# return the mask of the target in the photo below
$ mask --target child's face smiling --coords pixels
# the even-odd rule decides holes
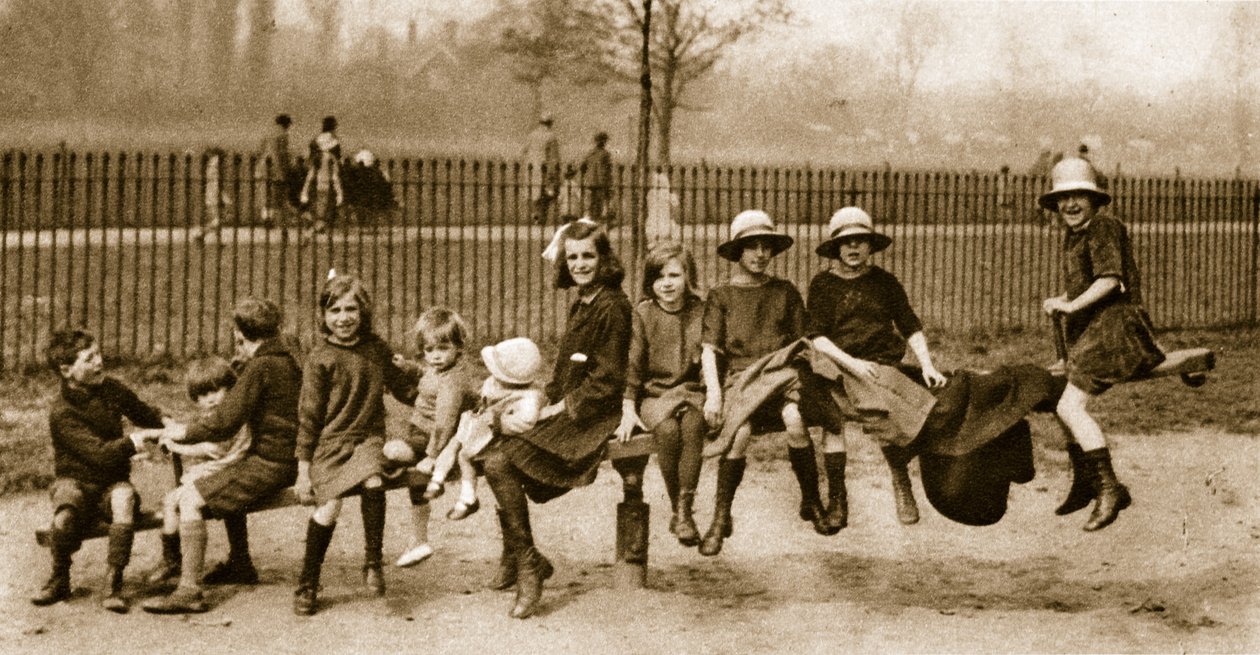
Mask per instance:
[[[683,266],[677,258],[673,258],[665,263],[660,272],[660,276],[653,282],[652,287],[653,293],[660,304],[668,309],[675,309],[681,305],[687,285],[687,277]]]
[[[352,344],[357,340],[361,321],[361,310],[353,294],[348,293],[336,300],[324,310],[324,321],[334,340],[343,344]]]
[[[454,365],[459,355],[459,350],[451,343],[446,341],[437,343],[426,343],[423,348],[423,353],[424,359],[427,365],[439,371],[445,370]]]
[[[219,388],[203,394],[197,397],[195,403],[203,410],[210,410],[218,406],[223,400],[227,392],[227,388]]]
[[[739,261],[740,266],[749,273],[755,275],[760,275],[765,273],[775,253],[770,243],[766,239],[756,238],[749,241],[742,250]]]
[[[838,259],[844,268],[851,271],[858,271],[863,269],[869,264],[871,255],[871,244],[869,239],[861,236],[852,236],[844,238],[839,241],[837,251]]]
[[[63,377],[74,385],[86,387],[98,385],[104,380],[103,362],[98,343],[93,343],[92,345],[78,352],[75,362],[69,365],[62,365],[60,369]]]
[[[1096,210],[1094,198],[1088,193],[1084,192],[1069,192],[1059,196],[1056,201],[1059,215],[1064,224],[1069,228],[1074,230],[1085,226],[1094,217]]]
[[[584,288],[593,283],[598,269],[599,257],[593,239],[587,238],[578,240],[567,240],[564,245],[567,267],[570,275],[579,288]]]

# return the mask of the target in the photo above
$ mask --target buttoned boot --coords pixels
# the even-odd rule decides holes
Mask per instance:
[[[825,529],[824,534],[831,535],[836,534],[847,525],[848,508],[847,503],[846,476],[847,452],[830,452],[824,454],[824,465],[828,481],[828,492],[829,500],[823,522]]]
[[[674,527],[674,533],[681,545],[688,547],[694,547],[701,541],[697,526],[694,521],[693,508],[695,493],[694,489],[679,490],[674,513],[675,518]]]
[[[1067,451],[1072,469],[1073,479],[1067,496],[1055,510],[1055,515],[1066,515],[1087,507],[1098,495],[1096,471],[1086,461],[1083,449],[1077,443],[1068,443]]]
[[[504,509],[497,509],[496,513],[498,517],[503,544],[502,553],[496,574],[487,585],[491,590],[505,590],[513,587],[517,580],[517,565],[516,546],[514,542],[515,535],[511,532]]]
[[[1130,506],[1132,500],[1127,488],[1117,480],[1112,466],[1109,450],[1105,448],[1085,452],[1083,456],[1095,472],[1097,483],[1097,499],[1088,521],[1082,528],[1086,531],[1095,531],[1106,527],[1116,520],[1120,511]]]
[[[744,474],[747,461],[743,458],[738,459],[721,459],[717,475],[717,489],[715,495],[715,507],[712,521],[700,544],[699,551],[704,556],[715,556],[721,552],[724,540],[733,534],[733,522],[731,511],[734,496]]]
[[[881,449],[888,463],[891,476],[891,482],[896,510],[896,515],[900,523],[907,526],[919,522],[919,513],[908,469],[908,457],[901,448],[893,446],[886,446]]]
[[[788,447],[789,460],[801,491],[801,500],[799,510],[799,515],[802,520],[811,522],[816,532],[820,534],[827,534],[827,527],[824,521],[824,511],[821,501],[819,490],[819,479],[814,446],[810,444],[800,448]]]
[[[78,547],[78,542],[69,530],[60,530],[54,527],[51,536],[50,552],[52,561],[51,575],[49,579],[37,594],[30,599],[32,604],[39,606],[45,606],[53,604],[71,597],[72,591],[70,580],[71,557]]]
[[[303,566],[299,579],[299,585],[295,593],[293,610],[295,614],[308,616],[316,614],[318,607],[317,598],[319,587],[322,564],[336,525],[324,526],[312,519],[308,521]]]
[[[364,532],[365,556],[363,571],[364,585],[372,595],[381,596],[385,595],[385,584],[382,565],[383,553],[383,537],[386,507],[384,490],[378,489],[363,491],[360,506]]]

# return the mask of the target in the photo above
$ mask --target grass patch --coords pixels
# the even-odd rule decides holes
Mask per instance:
[[[1091,409],[1107,432],[1149,435],[1184,431],[1205,430],[1260,435],[1260,376],[1255,375],[1254,364],[1260,361],[1260,330],[1191,330],[1162,333],[1159,338],[1165,348],[1210,347],[1218,353],[1218,367],[1205,386],[1196,390],[1185,386],[1175,377],[1119,386],[1095,400]],[[47,426],[47,408],[59,382],[52,372],[42,371],[0,377],[0,495],[45,488],[52,480],[52,449]],[[935,360],[940,368],[990,368],[1009,363],[1049,364],[1055,358],[1049,330],[974,330],[929,336]],[[129,384],[144,398],[178,419],[187,419],[196,413],[181,384],[184,364],[168,359],[153,363],[120,363],[109,372]],[[757,459],[782,458],[784,450],[778,439],[763,439],[756,442],[750,454]],[[1034,416],[1034,431],[1049,438],[1037,440],[1044,447],[1061,437],[1049,417]],[[405,429],[406,412],[390,411],[390,433]],[[543,343],[544,356],[554,357],[554,344]],[[469,356],[476,357],[477,348],[468,349]]]

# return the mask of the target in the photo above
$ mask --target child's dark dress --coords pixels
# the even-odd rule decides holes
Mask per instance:
[[[625,399],[641,403],[638,412],[645,426],[650,430],[688,406],[703,410],[704,392],[700,371],[701,331],[705,303],[696,296],[688,295],[677,312],[669,312],[652,299],[642,300],[634,309],[632,337],[629,353]]]
[[[791,282],[778,278],[771,278],[763,284],[754,286],[724,285],[714,288],[706,299],[701,341],[720,355],[719,368],[722,372],[724,397],[739,373],[761,358],[788,345],[806,333],[806,308],[799,292]],[[753,413],[750,420],[755,434],[783,429],[778,412],[784,402],[800,402],[800,384],[795,382],[777,398],[769,398]]]
[[[1096,216],[1082,230],[1066,232],[1064,243],[1064,276],[1068,300],[1074,299],[1088,289],[1097,278],[1115,276],[1121,283],[1122,287],[1089,307],[1066,317],[1065,328],[1068,351],[1067,369],[1069,383],[1091,394],[1099,394],[1115,384],[1129,380],[1152,369],[1165,359],[1155,342],[1150,319],[1142,305],[1139,275],[1125,227],[1117,220],[1108,216]]]
[[[325,339],[313,349],[304,366],[299,409],[299,427],[296,452],[298,460],[311,462],[310,475],[316,502],[321,505],[344,495],[372,476],[382,473],[384,460],[382,452],[386,430],[386,418],[383,394],[390,393],[400,402],[411,405],[416,397],[416,381],[392,362],[392,350],[378,336],[371,334],[350,346],[335,344]]]
[[[525,491],[534,502],[546,502],[574,488],[593,483],[610,437],[620,420],[620,403],[624,390],[631,330],[631,305],[623,290],[615,287],[604,287],[588,303],[578,299],[571,306],[565,332],[558,345],[554,374],[545,391],[550,404],[565,401],[566,411],[538,423],[534,429],[520,436],[506,436],[497,444],[504,456],[525,477]]]
[[[807,303],[808,317],[807,333],[810,337],[825,336],[847,354],[857,358],[889,366],[899,365],[905,354],[907,337],[923,329],[922,322],[912,308],[903,286],[893,274],[877,266],[872,266],[867,272],[855,278],[847,279],[828,271],[819,272],[810,283]],[[843,411],[836,407],[831,395],[832,383],[812,373],[803,376],[801,410],[807,424],[820,426],[833,433],[839,433],[845,420]]]

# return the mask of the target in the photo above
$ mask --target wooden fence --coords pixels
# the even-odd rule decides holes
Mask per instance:
[[[582,212],[581,172],[560,181],[560,196],[542,225],[533,221],[530,198],[540,176],[532,166],[497,160],[399,159],[380,162],[396,207],[373,211],[347,200],[324,233],[305,235],[302,214],[275,200],[288,190],[270,163],[247,156],[144,153],[8,152],[0,161],[0,301],[2,305],[0,369],[38,363],[48,331],[62,325],[85,325],[97,334],[108,353],[126,357],[183,356],[230,350],[229,309],[244,294],[266,295],[283,303],[293,329],[306,334],[314,327],[316,290],[330,267],[360,273],[375,294],[381,333],[399,348],[409,347],[408,328],[423,308],[439,303],[464,313],[480,341],[521,334],[544,340],[561,329],[569,297],[552,289],[552,272],[539,257],[562,214]],[[1041,326],[1040,300],[1061,290],[1060,230],[1035,203],[1047,182],[1037,177],[966,172],[681,166],[656,172],[648,192],[668,214],[667,224],[696,252],[702,289],[727,277],[730,267],[713,253],[733,215],[744,208],[765,208],[798,243],[776,261],[773,271],[803,288],[827,262],[813,254],[833,210],[852,203],[868,210],[895,244],[876,259],[902,280],[929,331]],[[1258,200],[1257,181],[1120,177],[1109,181],[1115,201],[1109,210],[1127,224],[1136,249],[1148,307],[1158,327],[1257,326]],[[636,296],[644,239],[634,212],[634,170],[616,165],[610,203],[611,236],[630,273],[625,289]],[[222,228],[203,242],[193,237],[217,213]]]

